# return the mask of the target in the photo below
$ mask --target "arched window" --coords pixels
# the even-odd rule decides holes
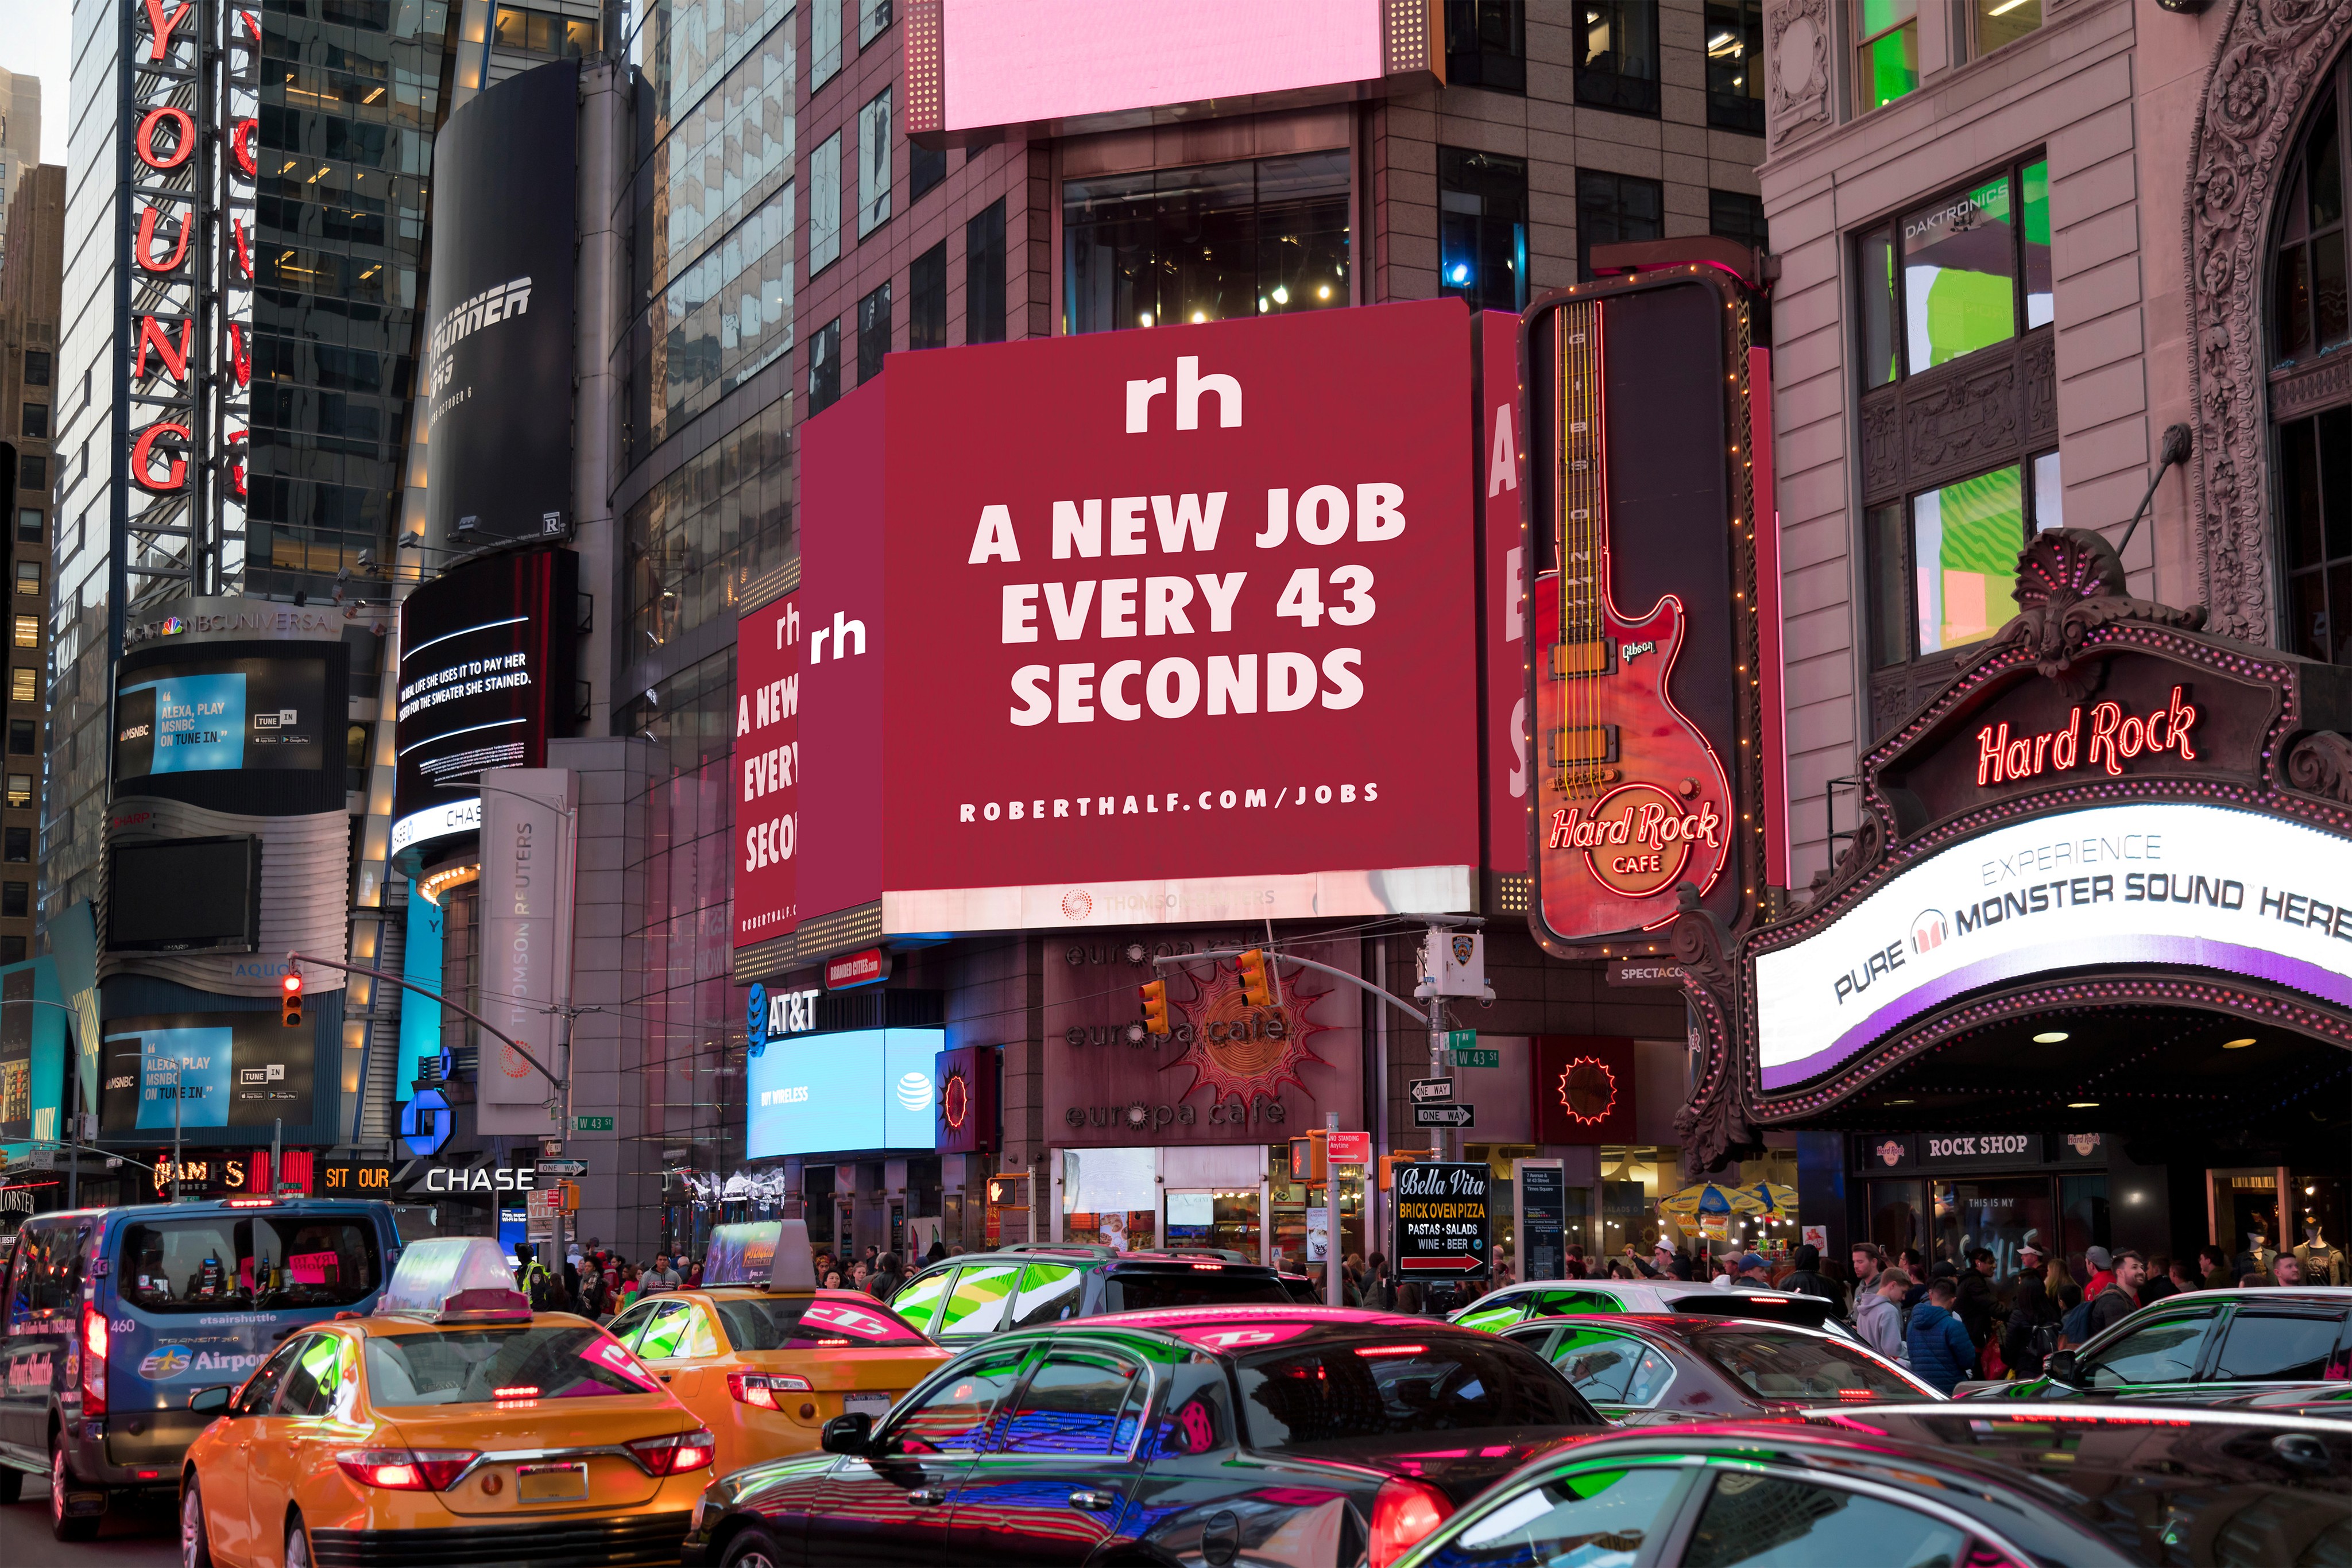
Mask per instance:
[[[2270,395],[2275,432],[2276,522],[2284,598],[2282,642],[2294,653],[2334,663],[2352,663],[2352,390],[2337,371],[2337,355],[2352,354],[2352,296],[2348,296],[2347,198],[2347,131],[2352,131],[2347,60],[2339,60],[2313,94],[2315,105],[2283,182],[2270,271]]]

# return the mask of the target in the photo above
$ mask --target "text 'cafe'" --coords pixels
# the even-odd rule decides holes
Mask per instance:
[[[2017,618],[1977,651],[1953,681],[1864,758],[1854,831],[1809,905],[1727,943],[1691,915],[1669,929],[1675,957],[1689,969],[1702,1061],[1695,1105],[1699,1162],[1783,1129],[1800,1133],[1802,1212],[1827,1218],[1831,1256],[1864,1239],[1956,1261],[1984,1247],[2008,1274],[2029,1247],[2085,1278],[2081,1255],[2093,1245],[2191,1259],[2207,1243],[2254,1269],[2294,1251],[2317,1283],[2352,1283],[2343,1246],[2352,1134],[2352,672],[2206,633],[2203,614],[2130,599],[2112,548],[2087,531],[2051,530],[2021,556]]]

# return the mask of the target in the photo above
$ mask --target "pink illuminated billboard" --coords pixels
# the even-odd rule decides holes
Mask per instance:
[[[1036,134],[1061,134],[1181,117],[1184,106],[1213,102],[1223,113],[1336,100],[1386,79],[1440,80],[1443,62],[1435,0],[1187,0],[1143,8],[1087,0],[915,0],[907,16],[909,132],[959,135],[1012,128]]]
[[[795,783],[808,820],[794,890],[803,921],[877,901],[885,934],[1467,909],[1481,845],[1472,319],[1459,301],[1442,300],[893,355],[885,374],[805,424],[796,738],[806,757]]]

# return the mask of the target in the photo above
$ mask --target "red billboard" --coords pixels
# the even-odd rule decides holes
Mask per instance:
[[[891,356],[887,372],[804,426],[799,731],[809,762],[797,897],[810,915],[879,901],[886,934],[1464,910],[1480,847],[1470,318],[1445,300]]]
[[[737,656],[738,698],[733,756],[737,790],[734,894],[735,946],[748,946],[793,932],[798,921],[796,858],[799,848],[799,613],[796,595],[786,595],[745,615],[740,622]]]
[[[1484,622],[1481,642],[1485,685],[1485,768],[1489,834],[1486,866],[1496,873],[1525,873],[1528,867],[1529,774],[1526,683],[1525,604],[1531,578],[1521,504],[1525,411],[1518,364],[1518,316],[1490,310],[1479,314],[1481,457],[1476,477],[1483,512]]]

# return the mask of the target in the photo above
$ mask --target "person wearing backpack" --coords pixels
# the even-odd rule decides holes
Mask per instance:
[[[2091,1300],[2086,1315],[2087,1338],[2128,1317],[2140,1307],[2137,1292],[2146,1275],[2146,1259],[2137,1249],[2126,1249],[2112,1254],[2113,1274],[2106,1287]]]
[[[2041,1376],[2048,1356],[2058,1348],[2061,1317],[2039,1272],[2021,1270],[2015,1281],[2013,1304],[2006,1322],[2001,1344],[2002,1357],[2019,1379]]]
[[[515,1244],[517,1286],[527,1297],[534,1312],[564,1310],[562,1286],[537,1258],[536,1248],[529,1242]]]

